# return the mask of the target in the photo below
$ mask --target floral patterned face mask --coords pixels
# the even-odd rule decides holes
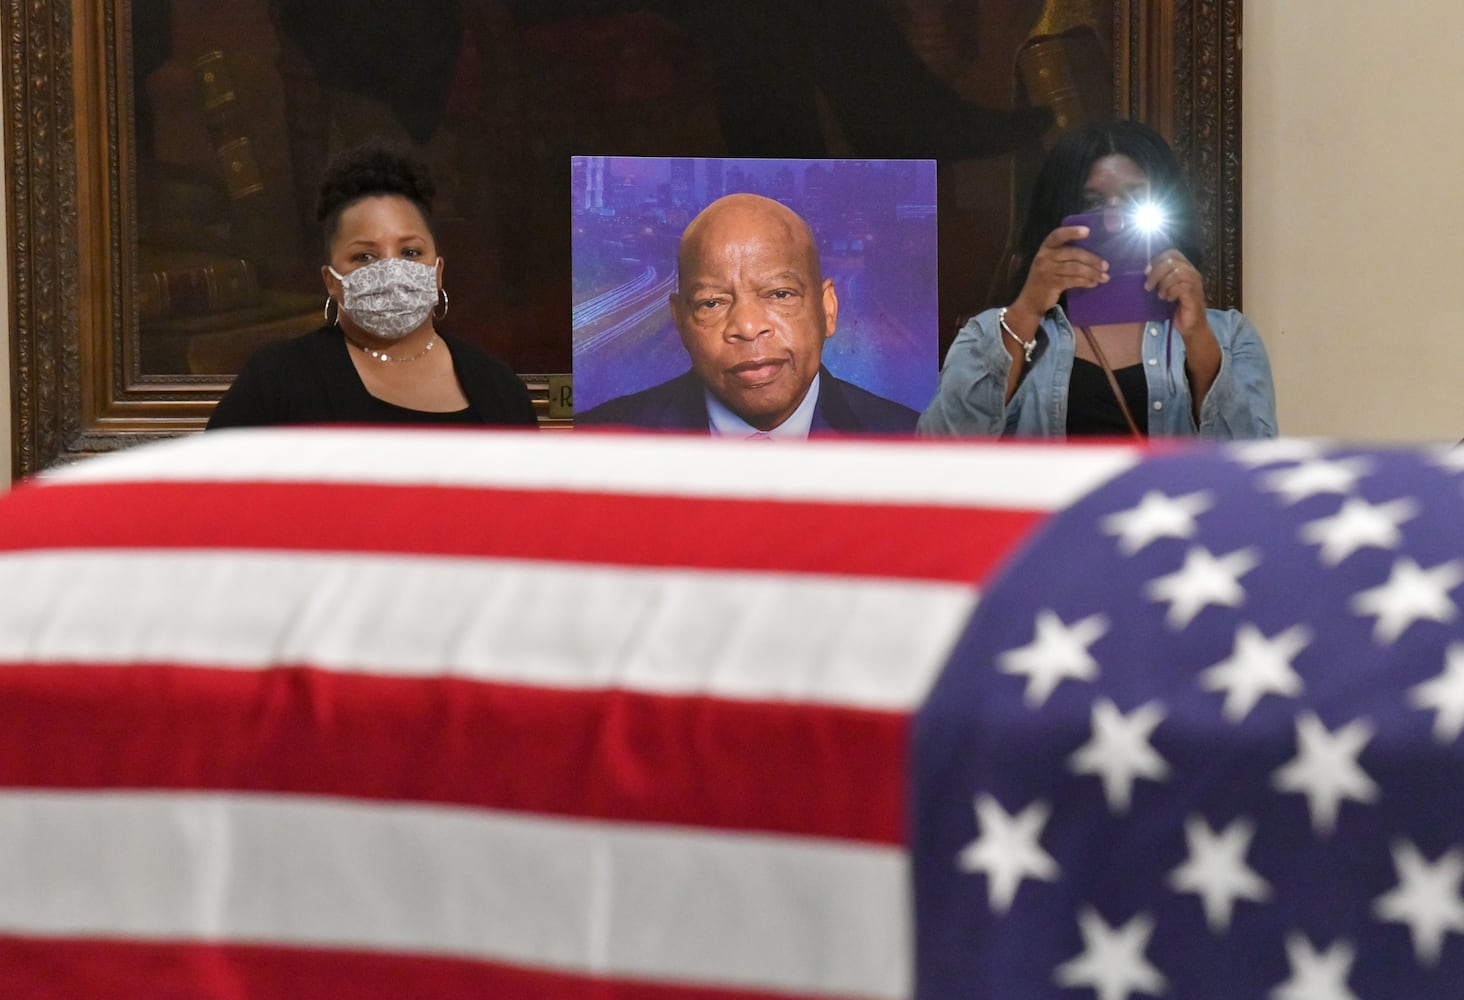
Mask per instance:
[[[404,258],[386,258],[356,269],[343,276],[329,267],[329,271],[342,283],[342,300],[340,307],[357,326],[378,337],[395,340],[404,337],[419,327],[437,305],[439,297],[435,265]]]

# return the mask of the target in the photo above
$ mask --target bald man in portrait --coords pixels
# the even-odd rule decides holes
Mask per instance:
[[[690,370],[660,385],[604,403],[576,416],[576,424],[706,432],[721,436],[790,439],[829,434],[913,434],[918,413],[834,376],[822,364],[823,343],[836,331],[838,300],[832,279],[823,277],[818,251],[807,223],[778,201],[751,194],[732,194],[714,201],[685,228],[678,247],[678,288],[668,296],[674,323],[690,361]]]

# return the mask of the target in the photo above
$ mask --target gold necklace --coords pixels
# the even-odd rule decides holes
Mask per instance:
[[[407,357],[394,357],[382,351],[366,347],[347,337],[348,342],[364,353],[381,362],[410,362],[420,359],[433,349],[436,339],[435,332],[425,346],[417,353]]]

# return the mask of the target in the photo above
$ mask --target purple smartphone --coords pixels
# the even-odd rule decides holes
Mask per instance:
[[[1110,278],[1107,283],[1091,288],[1071,288],[1066,293],[1064,310],[1071,324],[1081,326],[1170,320],[1175,306],[1144,289],[1144,271],[1153,255],[1172,246],[1163,231],[1143,229],[1134,222],[1132,211],[1120,205],[1065,217],[1062,226],[1087,226],[1091,232],[1087,238],[1073,241],[1072,245],[1087,249],[1108,261]]]

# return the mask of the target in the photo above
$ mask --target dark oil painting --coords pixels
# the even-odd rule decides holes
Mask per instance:
[[[1112,2],[1044,0],[717,0],[507,0],[134,0],[127,12],[133,119],[136,354],[142,375],[228,376],[261,344],[318,326],[325,297],[318,274],[324,256],[313,211],[319,176],[332,153],[372,137],[396,144],[430,164],[438,182],[438,240],[452,305],[444,328],[484,345],[524,374],[569,373],[572,365],[571,159],[587,153],[624,157],[925,159],[937,163],[939,343],[948,345],[960,320],[998,297],[1014,215],[1044,147],[1063,126],[1113,113]]]

